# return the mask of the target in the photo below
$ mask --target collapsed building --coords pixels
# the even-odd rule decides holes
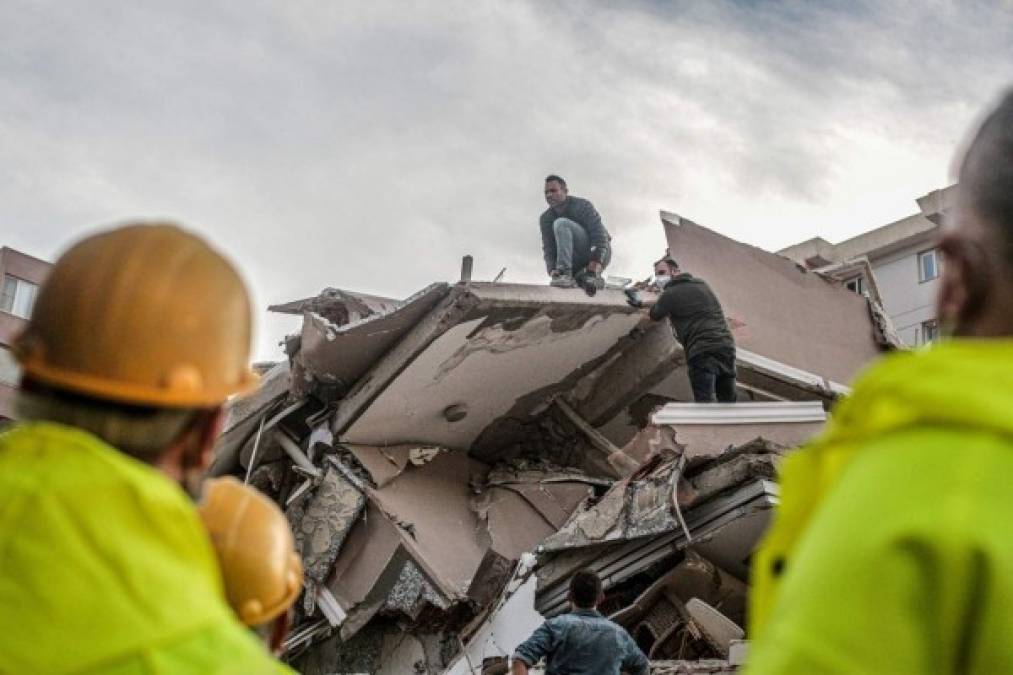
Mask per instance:
[[[709,282],[722,302],[737,342],[740,404],[692,404],[683,351],[667,322],[654,323],[628,305],[621,289],[607,289],[590,298],[580,290],[468,280],[434,284],[401,302],[335,289],[271,309],[303,316],[302,330],[285,341],[287,360],[265,369],[259,391],[233,404],[210,472],[236,474],[278,501],[291,522],[307,577],[283,658],[305,673],[451,673],[455,675],[506,672],[508,654],[545,618],[567,611],[566,584],[572,571],[587,566],[601,573],[607,597],[600,609],[627,627],[659,673],[734,672],[741,657],[749,558],[777,502],[776,459],[819,430],[831,405],[858,369],[896,341],[878,305],[782,257],[742,244],[672,214],[661,213],[668,244],[685,269]]]

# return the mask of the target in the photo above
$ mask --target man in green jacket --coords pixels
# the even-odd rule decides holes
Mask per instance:
[[[754,558],[750,613],[751,653],[745,672],[749,675],[811,673],[1013,673],[1013,491],[1010,487],[1013,476],[1013,97],[1010,93],[979,129],[961,162],[956,213],[944,228],[939,246],[945,258],[937,308],[940,321],[955,338],[929,349],[891,355],[856,380],[852,395],[838,406],[824,436],[784,461],[781,471],[782,502],[771,530]]]
[[[121,675],[147,673],[290,673],[236,617],[227,603],[212,544],[192,501],[221,424],[223,401],[255,385],[248,363],[251,329],[250,305],[245,286],[231,265],[199,238],[169,225],[134,225],[85,238],[61,256],[41,290],[31,320],[13,348],[23,370],[19,407],[23,422],[0,436],[0,673],[97,673]]]

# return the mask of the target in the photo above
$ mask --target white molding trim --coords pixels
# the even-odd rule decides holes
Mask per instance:
[[[767,371],[784,378],[826,390],[838,395],[850,395],[851,389],[845,385],[826,379],[821,376],[783,363],[741,348],[736,348],[736,359],[744,366]]]
[[[749,402],[718,404],[712,403],[668,403],[652,416],[652,423],[656,425],[717,425],[799,423],[816,423],[823,422],[828,418],[821,401],[779,401],[775,402]]]

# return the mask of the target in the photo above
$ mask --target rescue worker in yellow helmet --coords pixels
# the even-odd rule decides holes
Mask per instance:
[[[202,496],[198,509],[211,538],[222,572],[227,599],[238,618],[247,626],[257,630],[276,654],[280,652],[289,627],[289,610],[302,588],[303,575],[300,557],[295,550],[294,539],[287,519],[275,503],[254,488],[230,477],[208,479],[204,484]]]
[[[125,226],[85,238],[60,256],[39,293],[31,320],[13,348],[23,370],[18,406],[21,422],[0,436],[0,668],[10,673],[290,673],[234,615],[227,602],[214,549],[188,492],[194,495],[221,425],[223,401],[256,385],[248,366],[252,316],[246,287],[231,264],[199,238],[169,224]]]
[[[851,396],[838,406],[826,432],[810,446],[786,458],[781,468],[782,501],[771,529],[753,561],[750,613],[751,646],[745,674],[762,675],[870,673],[990,675],[1013,672],[1013,490],[1009,489],[1013,471],[1013,96],[1010,92],[979,129],[960,165],[955,208],[942,230],[939,248],[945,258],[937,298],[937,316],[955,337],[929,349],[891,355],[857,379]]]

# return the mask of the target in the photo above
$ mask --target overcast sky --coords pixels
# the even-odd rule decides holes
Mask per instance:
[[[51,259],[75,237],[96,227],[135,218],[171,218],[205,234],[237,262],[250,284],[258,311],[257,358],[281,358],[276,342],[300,320],[267,315],[266,305],[311,295],[329,285],[402,298],[434,280],[454,280],[466,252],[475,255],[476,278],[491,278],[504,266],[507,281],[544,282],[536,218],[543,209],[542,176],[553,171],[567,177],[572,193],[594,201],[615,239],[613,273],[639,277],[665,247],[658,209],[674,211],[732,237],[773,250],[818,234],[834,242],[915,212],[915,198],[947,184],[953,151],[985,107],[1013,80],[1013,2],[639,2],[323,1],[27,2],[4,0],[0,10],[0,243]]]

